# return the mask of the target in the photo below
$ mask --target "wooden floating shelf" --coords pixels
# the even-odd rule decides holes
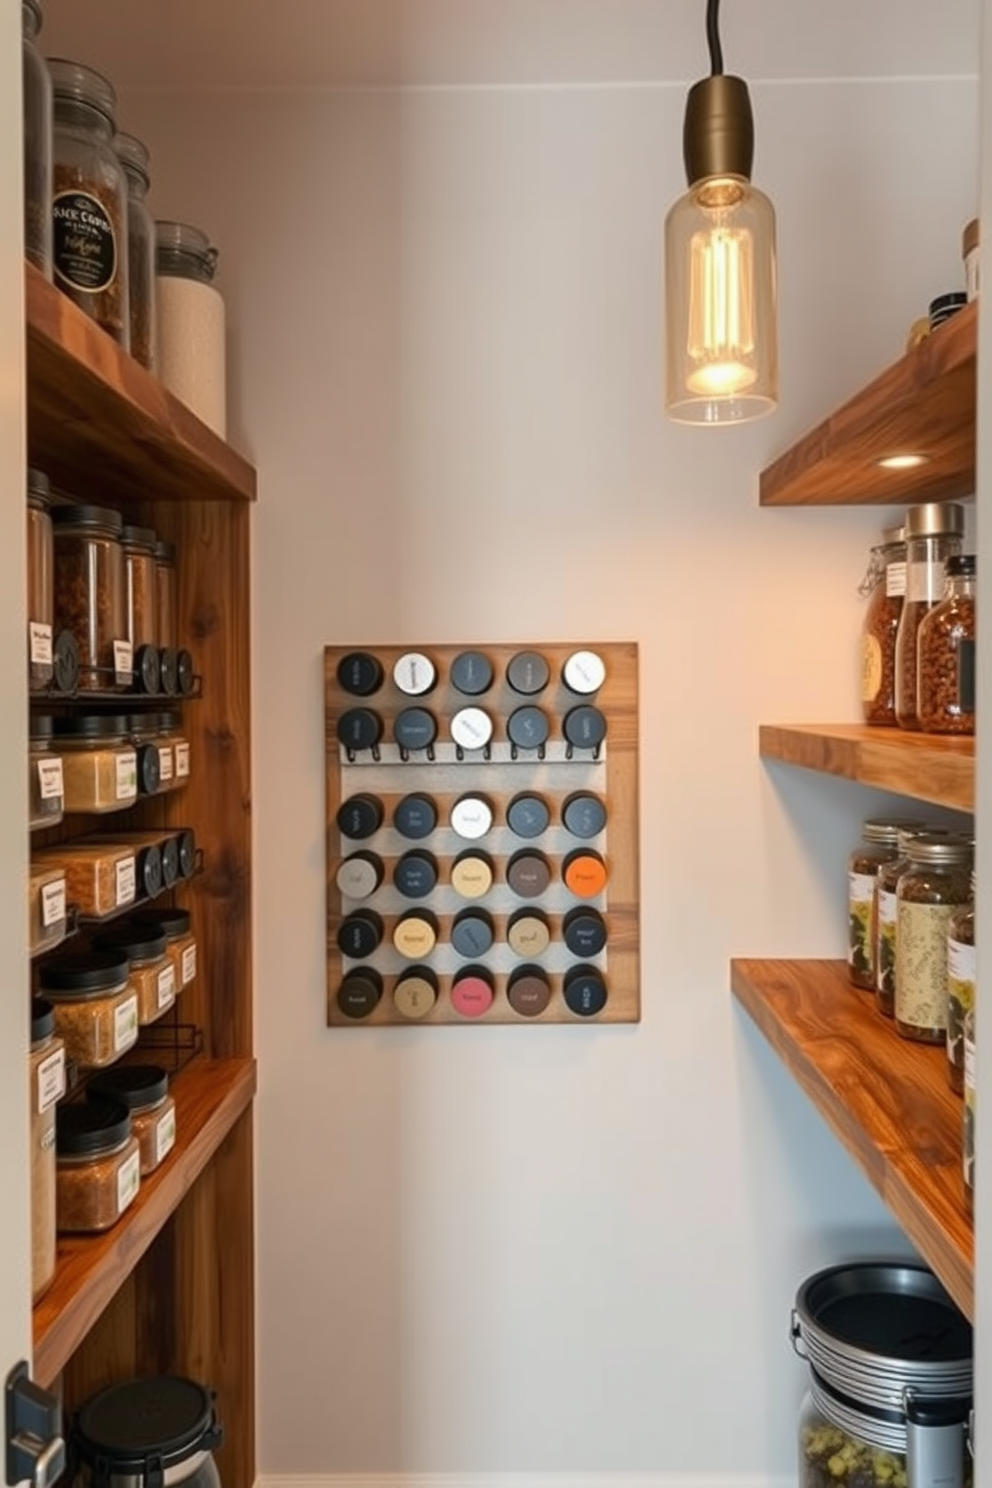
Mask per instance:
[[[964,1206],[962,1172],[962,1101],[947,1084],[945,1050],[903,1040],[877,1010],[872,997],[850,986],[844,961],[739,959],[731,962],[732,991],[781,1060],[829,1124],[918,1250],[968,1317],[973,1317],[973,1226]]]
[[[30,264],[26,264],[27,365],[30,388],[28,435],[30,459],[68,493],[86,495],[106,503],[154,493],[156,499],[207,501],[255,500],[256,478],[254,468],[206,425]],[[79,490],[80,472],[86,470],[93,484],[88,491]]]
[[[761,506],[897,504],[961,498],[974,494],[976,481],[976,386],[978,302],[972,302],[907,353],[762,471],[760,479]],[[927,462],[910,470],[882,469],[877,462],[883,457],[906,452],[926,453]]]
[[[797,725],[760,725],[758,746],[762,757],[830,774],[925,801],[968,812],[974,811],[974,738],[941,736],[861,725],[805,724]]]
[[[50,1386],[238,1121],[251,1104],[257,1082],[254,1059],[198,1060],[174,1078],[170,1088],[177,1106],[177,1145],[157,1172],[142,1180],[138,1197],[113,1228],[101,1235],[59,1237],[56,1282],[33,1309],[33,1377],[43,1386]]]

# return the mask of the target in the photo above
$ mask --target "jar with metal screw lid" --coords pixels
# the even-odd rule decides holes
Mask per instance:
[[[933,836],[951,836],[957,838],[959,834],[926,826],[902,831],[898,834],[897,856],[879,867],[876,878],[875,989],[879,1009],[885,1016],[894,1017],[897,962],[896,954],[897,932],[897,888],[899,879],[909,869],[908,842],[922,830]]]
[[[895,703],[895,654],[897,631],[902,610],[906,583],[906,547],[904,526],[883,529],[882,541],[871,549],[869,567],[860,589],[861,595],[870,597],[862,628],[862,705],[865,722],[871,725],[895,726],[896,722]]]
[[[898,726],[916,730],[919,726],[917,698],[918,680],[917,634],[923,616],[941,601],[943,594],[946,561],[960,554],[964,525],[964,509],[959,503],[945,502],[914,506],[907,511],[905,521],[907,549],[906,591],[898,628],[896,644],[896,715]]]
[[[969,842],[921,834],[908,841],[910,868],[900,879],[897,890],[897,959],[895,1017],[898,1032],[911,1040],[942,1044],[946,1039],[947,1009],[947,931],[954,910],[965,904],[969,897],[973,850]]]
[[[155,236],[154,221],[145,199],[150,185],[150,154],[142,141],[127,133],[118,133],[114,138],[113,147],[124,169],[127,186],[127,246],[129,289],[129,338],[131,355],[148,370],[155,370],[156,324],[155,270]]]
[[[32,1299],[36,1303],[53,1282],[56,1268],[56,1163],[55,1136],[56,1104],[66,1090],[65,1045],[55,1034],[54,1017],[50,1003],[34,998],[31,1009],[31,1040],[29,1062],[29,1131],[31,1175]]]
[[[966,1015],[974,1009],[976,992],[975,903],[975,874],[973,870],[969,900],[954,911],[949,922],[947,949],[948,968],[947,983],[947,1070],[950,1087],[961,1095],[964,1088],[964,1026]]]
[[[39,0],[21,0],[22,30],[23,154],[24,189],[24,244],[26,257],[48,280],[52,279],[52,82],[47,65],[37,46],[37,41],[42,25],[42,14]]]
[[[29,469],[27,477],[27,582],[29,683],[32,690],[45,689],[54,677],[53,645],[54,598],[53,551],[53,534],[50,510],[50,487],[48,477],[38,470]]]
[[[974,554],[948,558],[943,598],[920,622],[917,639],[919,688],[918,715],[922,730],[933,733],[973,734],[975,729],[975,672],[977,561]]]
[[[898,856],[899,831],[921,830],[922,822],[905,819],[874,818],[863,822],[862,842],[851,852],[848,863],[848,971],[851,984],[872,992],[875,987],[876,894],[878,869]]]
[[[163,383],[216,433],[224,438],[226,429],[225,305],[214,281],[219,254],[202,231],[192,225],[170,221],[156,221],[156,284],[159,345],[158,350],[159,374]]]

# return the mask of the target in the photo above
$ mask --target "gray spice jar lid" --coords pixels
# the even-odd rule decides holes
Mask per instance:
[[[953,502],[932,502],[918,505],[908,509],[905,516],[905,530],[906,538],[949,535],[962,535],[964,531],[964,508],[961,504]]]
[[[127,1141],[131,1133],[131,1117],[127,1106],[118,1100],[93,1100],[82,1103],[60,1104],[56,1107],[56,1151],[59,1156],[95,1156],[113,1151]]]

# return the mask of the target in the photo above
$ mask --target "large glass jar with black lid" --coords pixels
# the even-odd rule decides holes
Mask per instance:
[[[94,950],[61,955],[40,963],[38,971],[39,992],[53,1005],[56,1032],[64,1040],[67,1057],[82,1068],[101,1068],[112,1063],[135,1044],[138,1034],[138,999],[128,982],[129,966],[127,956],[121,952],[99,952]]]
[[[63,1043],[56,1035],[51,1004],[34,998],[31,1009],[31,1040],[29,1060],[29,1134],[31,1179],[32,1301],[37,1302],[53,1282],[56,1268],[56,1182],[55,1109],[66,1088],[65,1052]]]
[[[118,1100],[127,1107],[131,1115],[132,1131],[139,1144],[141,1177],[146,1177],[158,1168],[175,1145],[176,1133],[176,1110],[174,1098],[169,1092],[169,1083],[167,1071],[160,1066],[125,1064],[98,1073],[87,1084],[86,1095],[89,1100]]]
[[[44,689],[51,683],[54,674],[53,649],[54,593],[52,523],[50,513],[50,488],[48,478],[40,470],[29,469],[27,479],[27,579],[29,683],[32,690]]]
[[[868,570],[860,592],[869,599],[862,629],[862,708],[865,722],[872,725],[892,726],[896,724],[895,697],[895,653],[897,632],[904,600],[906,581],[906,547],[904,526],[883,529],[881,542],[872,547]]]
[[[62,1233],[102,1232],[112,1227],[136,1198],[140,1184],[140,1156],[138,1142],[132,1132],[130,1112],[120,1101],[95,1100],[60,1105],[56,1114],[57,1189],[57,1228]]]
[[[917,638],[919,681],[918,714],[924,732],[971,735],[975,730],[975,673],[977,562],[974,554],[948,558],[943,597],[921,620]]]
[[[166,953],[175,968],[177,994],[195,980],[197,963],[197,942],[193,931],[190,911],[176,907],[139,909],[129,917],[128,923],[138,929],[144,929],[163,934],[166,940]]]
[[[132,654],[127,628],[124,551],[121,540],[123,523],[119,513],[106,508],[84,505],[56,506],[52,512],[54,544],[55,602],[56,628],[71,633],[79,653],[79,687],[81,691],[127,689],[132,683]]]
[[[52,719],[52,747],[62,760],[65,811],[101,813],[118,811],[132,804],[138,796],[137,753],[124,715],[85,714]]]
[[[969,900],[973,849],[969,841],[921,833],[908,841],[909,869],[900,878],[897,889],[897,916],[895,1017],[897,1030],[906,1038],[943,1045],[946,1039],[947,1013],[947,938],[951,916]]]
[[[177,1376],[148,1376],[110,1385],[84,1402],[76,1417],[70,1448],[80,1465],[79,1488],[180,1488],[221,1488],[213,1451],[222,1444],[223,1434],[216,1412],[213,1393],[194,1380]]]
[[[898,628],[896,644],[896,716],[899,726],[906,729],[919,729],[917,695],[918,681],[917,634],[922,619],[943,597],[946,561],[960,554],[964,529],[964,509],[959,503],[945,502],[914,506],[907,511],[905,521],[907,552],[906,591]]]
[[[129,291],[127,240],[127,186],[123,167],[113,149],[116,94],[109,81],[91,68],[70,59],[48,58],[53,87],[53,142],[52,249],[55,284],[126,350],[129,345]]]
[[[883,864],[893,861],[898,855],[899,831],[919,830],[923,823],[906,819],[873,818],[865,821],[862,828],[862,842],[851,852],[848,863],[848,975],[853,985],[872,992],[875,987],[876,895],[878,870]]]
[[[145,199],[150,185],[150,155],[144,143],[131,134],[119,133],[114,138],[114,148],[124,168],[128,188],[127,209],[127,231],[129,290],[130,353],[139,363],[150,370],[155,370],[156,324],[155,279],[155,234],[154,221]]]
[[[24,188],[24,244],[26,257],[48,280],[52,279],[52,85],[48,67],[36,43],[43,23],[39,0],[21,0],[22,30],[23,156]]]
[[[34,831],[58,824],[62,819],[64,811],[64,793],[62,759],[52,748],[53,725],[51,717],[44,716],[29,718],[28,792],[29,812],[29,830]]]
[[[954,911],[949,922],[947,952],[948,958],[947,1003],[947,1067],[949,1083],[957,1093],[964,1094],[964,1027],[967,1014],[974,1010],[977,984],[975,932],[975,875],[973,870],[969,897],[966,903]]]
[[[135,678],[142,692],[157,693],[161,685],[156,606],[156,533],[149,528],[125,524],[120,532],[124,558],[126,634],[132,648],[132,662]]]

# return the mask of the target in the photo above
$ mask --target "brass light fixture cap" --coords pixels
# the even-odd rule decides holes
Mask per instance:
[[[750,180],[754,150],[754,130],[752,110],[747,85],[743,79],[731,75],[717,74],[698,81],[691,88],[687,96],[683,133],[683,151],[687,180],[690,187],[699,181],[712,176],[737,176]]]

